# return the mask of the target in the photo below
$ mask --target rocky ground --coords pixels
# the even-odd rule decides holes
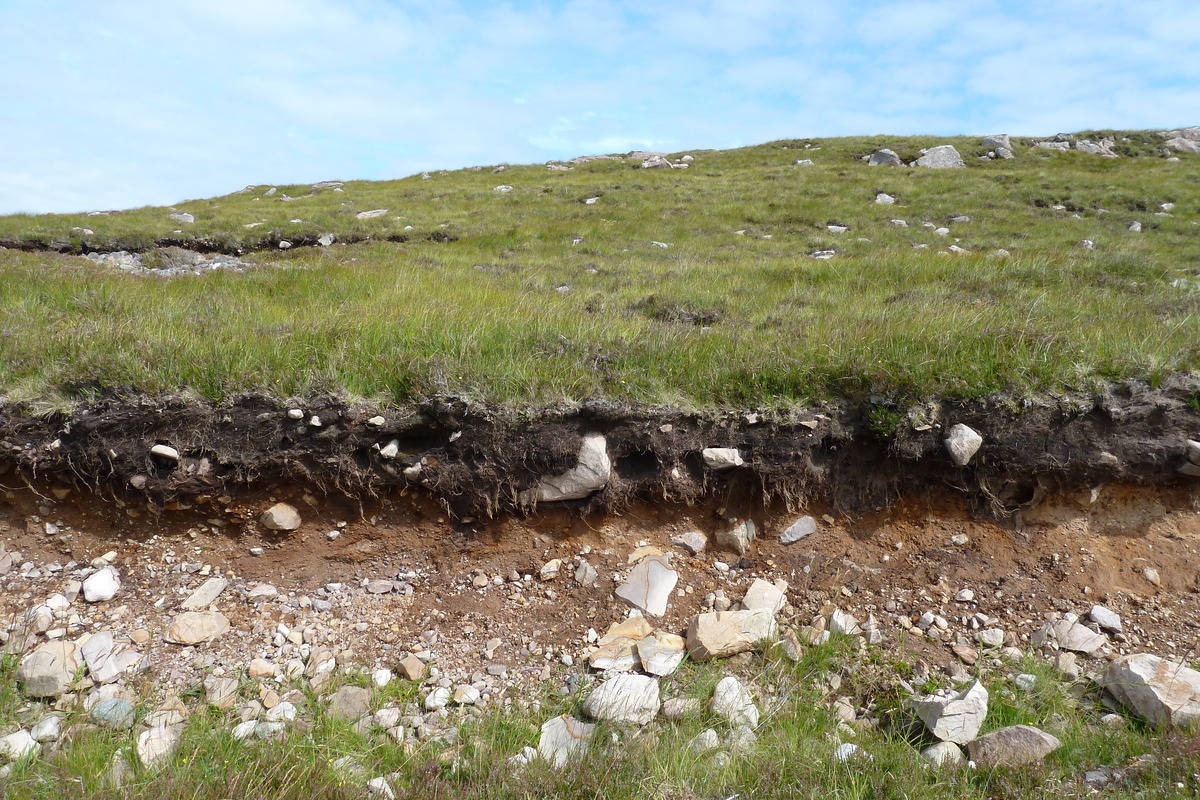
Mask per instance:
[[[360,671],[378,686],[411,686],[411,701],[393,709],[368,707],[365,690],[341,689],[330,702],[348,717],[365,719],[402,743],[455,736],[456,724],[495,707],[531,707],[544,692],[580,693],[605,676],[644,674],[635,684],[607,682],[648,719],[658,714],[658,677],[672,674],[688,651],[694,660],[732,656],[776,641],[792,657],[832,636],[846,635],[902,655],[914,669],[899,685],[913,697],[936,685],[969,688],[982,669],[1003,671],[1028,651],[1042,654],[1066,680],[1090,687],[1130,661],[1153,676],[1158,660],[1192,659],[1199,643],[1200,492],[1192,485],[1159,488],[1111,485],[1049,498],[1023,515],[1021,529],[973,517],[954,493],[934,491],[875,513],[835,516],[820,506],[795,514],[777,506],[739,520],[718,503],[634,505],[620,515],[583,515],[564,509],[470,525],[453,523],[425,493],[409,492],[367,503],[283,488],[273,495],[201,497],[154,512],[35,482],[0,495],[0,638],[5,653],[21,661],[15,677],[28,701],[23,727],[5,733],[10,758],[37,743],[51,750],[62,732],[52,720],[82,703],[92,724],[120,728],[137,728],[139,756],[149,764],[171,752],[179,725],[197,701],[239,708],[238,738],[271,736],[307,715],[301,685],[337,685],[336,676]],[[1200,682],[1174,688],[1182,706],[1143,709],[1137,697],[1091,690],[1094,701],[1159,723],[1200,717]],[[544,734],[543,758],[563,760],[588,723],[564,717]],[[869,698],[842,698],[832,691],[828,706],[847,723],[877,724],[879,715]],[[976,727],[939,738],[968,752],[986,762]],[[748,720],[723,739],[714,732],[695,747],[737,748],[738,731],[755,728]],[[594,719],[612,719],[603,702],[589,698]],[[941,712],[919,712],[936,736]],[[1030,733],[1035,750],[1049,741]]]

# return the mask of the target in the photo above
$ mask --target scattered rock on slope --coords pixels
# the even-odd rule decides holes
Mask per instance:
[[[914,162],[914,166],[926,168],[960,168],[965,167],[965,163],[956,149],[951,145],[939,145],[924,151],[923,155]]]
[[[1200,727],[1200,672],[1148,653],[1126,655],[1112,662],[1102,675],[1100,682],[1120,703],[1144,721],[1157,726]]]
[[[1014,725],[997,730],[967,744],[969,757],[981,767],[1015,767],[1039,762],[1052,752],[1062,746],[1061,742],[1055,737],[1035,727],[1024,725]]]

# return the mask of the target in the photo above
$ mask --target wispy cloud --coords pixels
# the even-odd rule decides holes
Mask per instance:
[[[792,0],[709,0],[688,4],[651,0],[583,0],[493,3],[458,0],[182,0],[172,3],[11,0],[0,7],[0,26],[9,33],[0,61],[0,212],[78,210],[166,203],[227,192],[249,183],[304,182],[334,177],[379,179],[476,163],[538,161],[598,150],[715,148],[785,137],[881,133],[1054,132],[1085,127],[1159,127],[1193,124],[1200,97],[1200,11],[1191,0],[1158,0],[1149,3],[915,0],[796,3]]]

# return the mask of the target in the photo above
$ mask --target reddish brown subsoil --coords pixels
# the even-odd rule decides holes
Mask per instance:
[[[1023,644],[1048,615],[1105,604],[1123,617],[1127,630],[1112,652],[1150,650],[1164,656],[1194,656],[1200,640],[1200,489],[1103,485],[1089,491],[1047,497],[1014,525],[972,517],[961,496],[945,491],[904,498],[886,510],[859,515],[830,515],[825,507],[806,508],[818,520],[818,532],[786,548],[778,543],[779,532],[799,515],[776,505],[754,515],[760,536],[745,559],[712,549],[694,557],[671,545],[671,537],[694,529],[710,534],[729,524],[715,500],[694,505],[633,504],[623,513],[583,515],[567,508],[467,525],[452,522],[430,494],[408,490],[362,502],[282,485],[274,493],[205,498],[158,512],[73,491],[60,498],[46,484],[17,488],[10,479],[8,491],[0,490],[0,542],[42,571],[40,578],[21,578],[19,566],[0,582],[0,625],[59,590],[68,576],[44,573],[45,564],[89,561],[113,549],[125,584],[115,600],[82,609],[79,633],[103,626],[127,633],[144,628],[157,673],[184,687],[201,669],[223,664],[235,669],[269,648],[276,624],[324,631],[325,641],[352,649],[355,663],[390,667],[429,630],[438,630],[437,663],[444,674],[468,675],[496,662],[535,680],[568,653],[580,669],[589,627],[601,633],[629,611],[612,593],[635,548],[649,544],[669,553],[681,579],[660,628],[681,633],[708,593],[720,590],[736,602],[756,576],[789,582],[787,616],[800,626],[831,605],[879,620],[889,643],[899,643],[934,665],[950,665],[952,640],[934,642],[900,633],[899,619],[933,611],[950,618],[952,632],[970,631],[962,622],[979,611],[994,617]],[[210,574],[221,574],[233,583],[216,605],[233,621],[233,633],[198,650],[163,644],[160,637],[184,597]],[[300,530],[281,534],[264,531],[256,520],[274,500],[293,502],[304,517]],[[363,581],[411,573],[412,594],[368,594],[357,586]],[[346,583],[345,601],[324,613],[305,607],[328,583]],[[274,584],[282,597],[260,608],[244,600],[244,588],[259,582]],[[572,576],[578,558],[586,559],[600,574],[595,586],[581,587]],[[537,571],[553,557],[565,561],[558,578],[542,582]],[[975,591],[974,602],[956,602],[953,595],[965,587]],[[481,652],[492,637],[503,641],[489,659]],[[471,581],[482,573],[489,582],[480,588]],[[202,572],[179,571],[185,561]]]

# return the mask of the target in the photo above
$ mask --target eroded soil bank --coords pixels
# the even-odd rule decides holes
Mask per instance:
[[[791,510],[822,502],[838,515],[880,510],[901,498],[948,490],[962,495],[973,512],[1022,525],[1022,511],[1035,507],[1046,494],[1076,491],[1111,482],[1168,488],[1196,484],[1189,474],[1188,441],[1200,438],[1200,375],[1175,375],[1154,389],[1141,384],[1113,385],[1095,393],[957,404],[934,402],[900,406],[879,402],[773,412],[637,409],[601,400],[567,408],[516,411],[481,408],[455,398],[439,398],[402,408],[378,409],[332,399],[288,403],[247,395],[218,406],[184,397],[162,398],[115,394],[65,413],[34,414],[17,406],[0,406],[0,473],[11,486],[33,479],[159,510],[195,497],[269,491],[280,485],[301,485],[317,493],[368,499],[403,490],[420,491],[441,502],[452,520],[466,522],[531,511],[530,488],[575,466],[584,436],[604,435],[612,472],[601,490],[566,505],[584,513],[619,511],[635,501],[691,504],[713,498],[742,519],[780,499]],[[946,451],[947,430],[960,422],[982,435],[982,445],[965,467],[957,466]],[[736,448],[745,463],[730,470],[712,470],[700,456],[704,448]],[[151,452],[159,444],[178,454],[167,459]]]

